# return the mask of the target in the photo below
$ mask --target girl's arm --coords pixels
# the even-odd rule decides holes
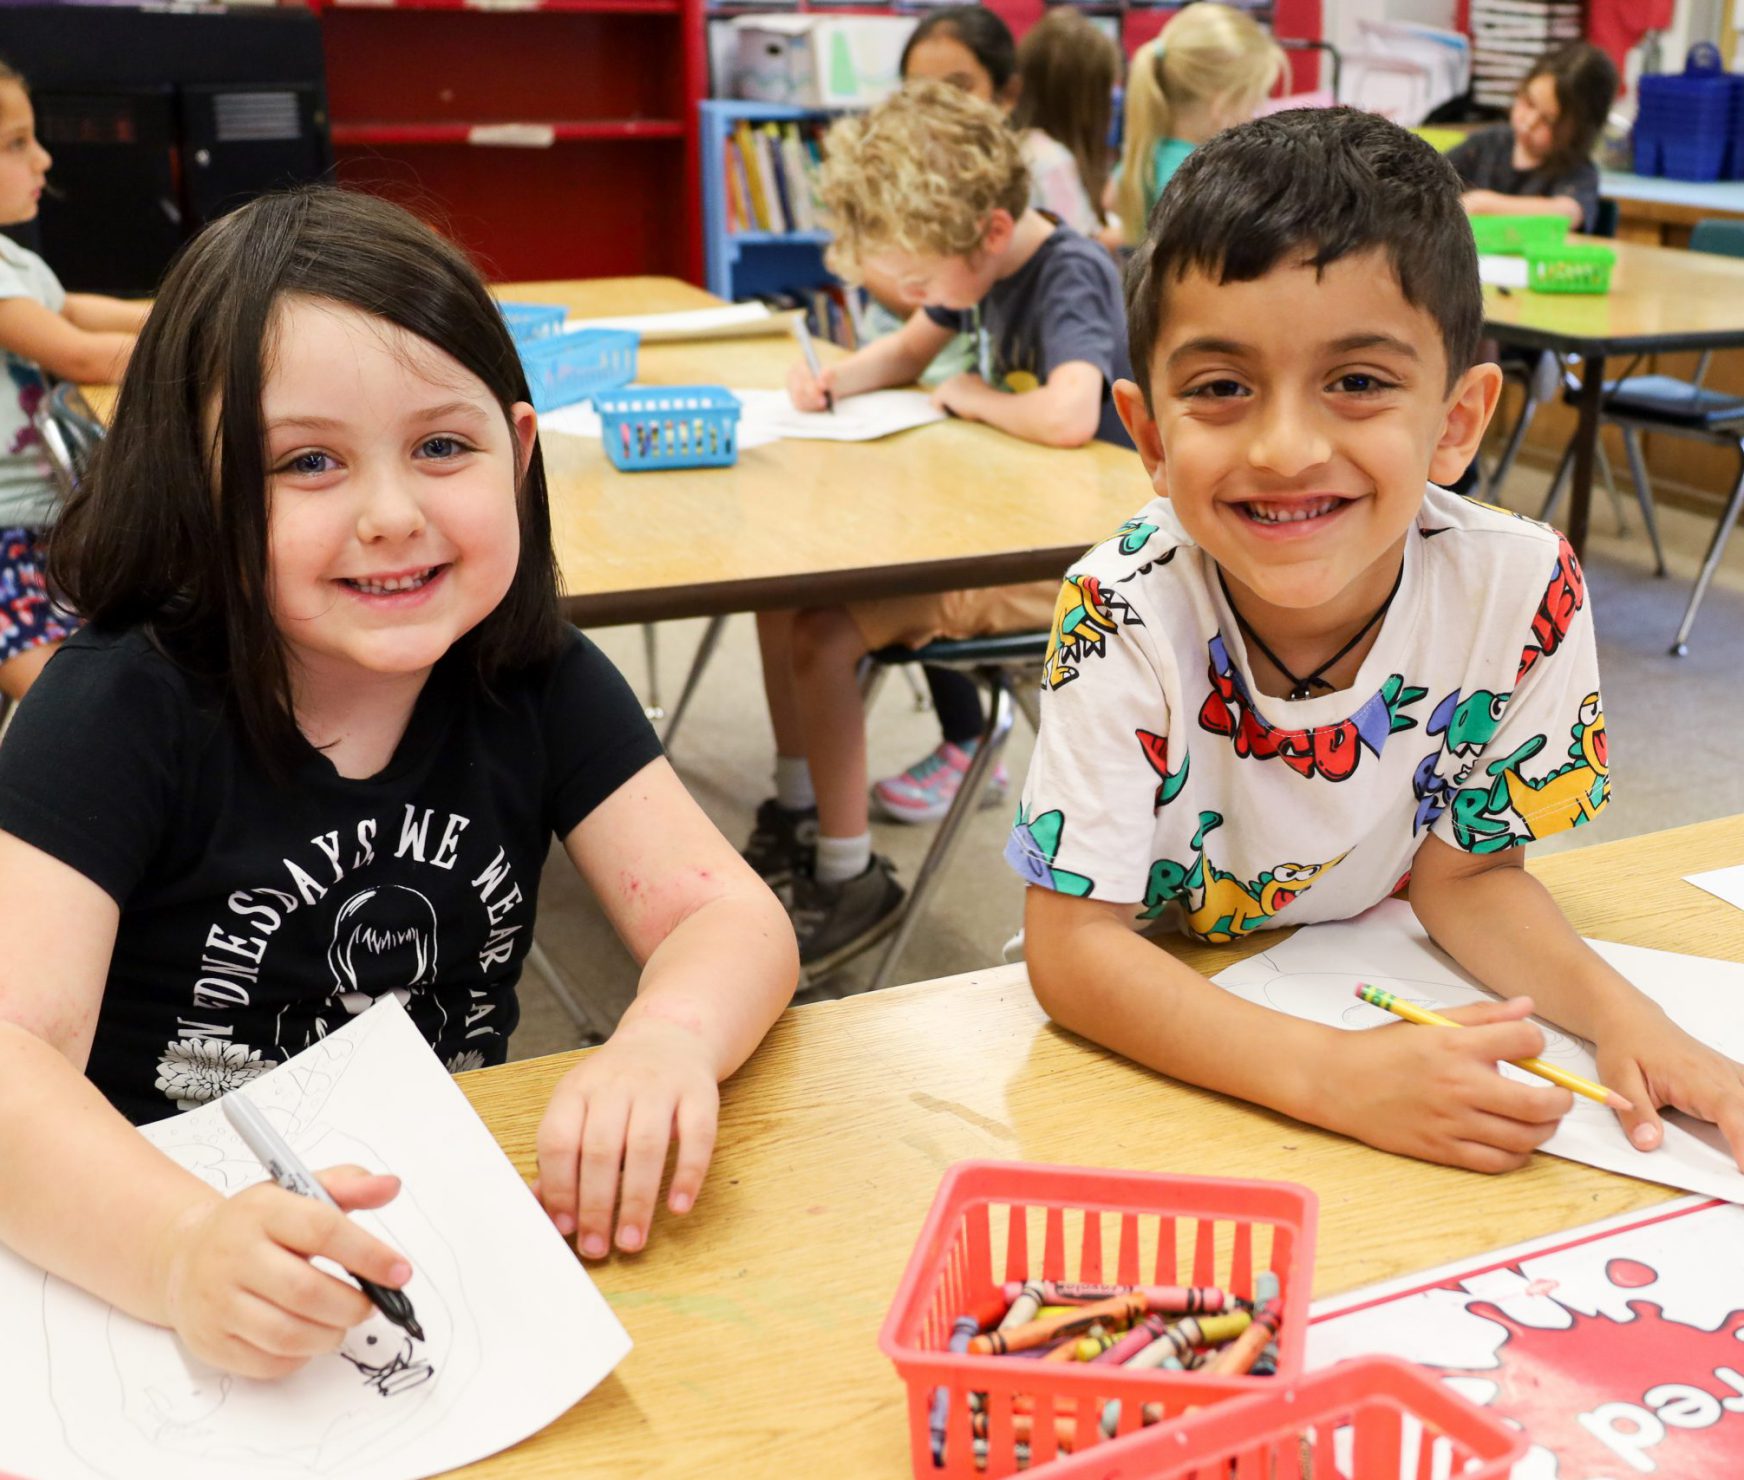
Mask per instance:
[[[318,1253],[380,1282],[399,1285],[411,1274],[398,1255],[333,1210],[266,1185],[228,1200],[157,1150],[111,1106],[81,1070],[89,1054],[119,919],[116,903],[95,884],[58,860],[0,831],[0,933],[8,944],[0,976],[0,1244],[141,1320],[174,1327],[195,1353],[221,1366],[256,1377],[279,1376],[337,1343],[371,1308],[358,1289],[311,1268],[306,1258]],[[348,1175],[327,1182],[342,1206],[375,1206],[393,1196],[394,1179]]]
[[[825,390],[838,399],[882,388],[912,385],[958,332],[933,322],[923,309],[917,309],[898,331],[876,340],[846,358],[824,367],[821,377],[813,377],[802,359],[789,368],[788,387],[793,404],[800,410],[823,411]]]
[[[610,1247],[613,1205],[618,1203],[617,1246],[634,1251],[645,1243],[670,1142],[676,1134],[678,1151],[668,1202],[674,1213],[686,1213],[696,1198],[712,1153],[718,1113],[718,1084],[745,1061],[791,998],[799,974],[795,938],[782,906],[692,800],[666,760],[657,758],[629,779],[569,833],[564,846],[642,970],[637,995],[608,1042],[569,1073],[556,1089],[537,1136],[540,1197],[556,1224],[588,1257],[601,1257]]]
[[[1585,209],[1571,196],[1513,196],[1486,189],[1475,189],[1466,191],[1461,200],[1470,214],[1533,215],[1565,215],[1577,231],[1585,222]]]
[[[136,340],[133,332],[83,330],[68,318],[27,297],[0,299],[0,346],[35,364],[54,377],[79,383],[118,383]]]
[[[145,300],[125,300],[103,295],[85,294],[67,294],[63,311],[64,317],[76,327],[87,332],[100,333],[110,332],[137,335],[149,314],[152,304]]]

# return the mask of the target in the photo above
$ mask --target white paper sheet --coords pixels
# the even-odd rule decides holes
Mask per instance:
[[[378,1314],[352,1330],[342,1349],[275,1383],[226,1375],[190,1356],[173,1333],[141,1323],[0,1249],[0,1470],[39,1480],[302,1480],[414,1480],[493,1454],[553,1421],[603,1379],[629,1350],[629,1338],[532,1195],[396,1000],[390,996],[337,1032],[251,1084],[246,1091],[311,1169],[351,1162],[401,1175],[401,1194],[382,1210],[352,1216],[406,1254],[416,1273],[406,1290],[428,1339],[417,1343]],[[213,1103],[143,1129],[146,1139],[229,1195],[266,1176]]]
[[[736,337],[787,332],[791,313],[773,313],[763,303],[743,303],[703,309],[653,314],[581,319],[571,317],[565,324],[565,330],[590,329],[612,329],[635,330],[647,342]]]
[[[1495,999],[1432,943],[1407,903],[1389,899],[1348,923],[1308,926],[1274,948],[1220,972],[1212,981],[1245,999],[1339,1028],[1364,1029],[1398,1021],[1393,1015],[1354,998],[1355,983],[1363,980],[1424,1006],[1439,1008]],[[1578,1095],[1571,1110],[1541,1149],[1585,1164],[1736,1202],[1744,1202],[1744,1180],[1717,1127],[1673,1112],[1667,1113],[1664,1142],[1657,1151],[1642,1152],[1632,1148],[1612,1111]],[[1744,1060],[1744,965],[1593,940],[1588,944],[1688,1031],[1732,1059]],[[1547,1041],[1543,1057],[1591,1080],[1598,1077],[1591,1044],[1539,1020]],[[1527,1083],[1544,1084],[1538,1077],[1504,1064],[1501,1071]]]
[[[1685,876],[1687,881],[1732,905],[1744,909],[1744,865],[1736,865],[1731,867]]]
[[[1529,285],[1529,270],[1525,256],[1493,254],[1483,254],[1479,256],[1480,280],[1485,285],[1523,290]]]
[[[835,412],[806,413],[795,409],[785,391],[766,389],[732,389],[741,404],[737,443],[742,451],[783,439],[855,442],[874,440],[903,431],[945,420],[947,414],[935,408],[925,391],[885,390],[847,398],[837,403]],[[590,403],[581,403],[541,415],[541,431],[596,438],[600,436],[600,420]]]

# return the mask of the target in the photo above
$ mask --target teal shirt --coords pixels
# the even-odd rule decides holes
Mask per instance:
[[[1195,147],[1192,143],[1171,137],[1159,141],[1154,147],[1152,158],[1152,174],[1147,186],[1145,204],[1147,221],[1166,185]]]

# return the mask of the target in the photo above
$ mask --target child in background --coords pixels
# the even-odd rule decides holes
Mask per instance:
[[[878,267],[926,304],[902,330],[813,375],[801,361],[789,373],[789,392],[800,409],[822,410],[826,399],[910,382],[953,334],[974,328],[985,373],[957,375],[934,392],[941,407],[1031,441],[1065,447],[1117,429],[1109,394],[1126,365],[1116,271],[1106,251],[1028,205],[1028,179],[1013,135],[996,109],[946,85],[918,82],[862,116],[843,118],[830,131],[819,186],[836,230],[830,265],[851,280],[866,263]],[[889,924],[902,896],[887,859],[872,856],[867,810],[864,717],[855,669],[864,654],[894,642],[917,647],[938,636],[965,637],[1045,626],[1051,606],[1051,582],[758,615],[764,677],[777,745],[777,796],[765,804],[747,856],[766,878],[789,877],[802,962],[822,970],[868,943]],[[805,846],[793,787],[817,798],[816,849]]]
[[[1608,54],[1587,42],[1574,42],[1540,56],[1514,98],[1509,122],[1477,131],[1447,154],[1466,188],[1463,204],[1473,214],[1562,214],[1576,231],[1592,231],[1598,213],[1599,173],[1590,156],[1618,90],[1618,73]]]
[[[1021,84],[1018,77],[1018,53],[1013,35],[1000,16],[980,4],[948,6],[928,13],[911,31],[900,59],[899,73],[904,82],[931,81],[946,83],[1009,114],[1018,100]]]
[[[1069,6],[1052,9],[1026,34],[1017,54],[1021,87],[1011,120],[1020,135],[1025,163],[1031,173],[1031,203],[1052,213],[1077,232],[1093,238],[1105,223],[1101,203],[1109,173],[1109,140],[1113,91],[1120,68],[1119,49],[1093,22]]]
[[[1484,314],[1476,258],[1454,171],[1428,144],[1383,119],[1351,109],[1290,110],[1222,133],[1188,159],[1163,199],[1125,281],[1135,378],[1116,392],[1157,497],[1068,573],[1045,673],[1041,732],[1006,857],[1026,879],[1027,965],[1039,1002],[1060,1024],[1168,1074],[1407,1155],[1489,1172],[1522,1165],[1571,1106],[1566,1090],[1503,1077],[1496,1063],[1544,1052],[1533,1009],[1595,1044],[1601,1079],[1631,1104],[1620,1117],[1638,1149],[1660,1144],[1656,1107],[1669,1104],[1719,1124],[1744,1164],[1744,1069],[1687,1036],[1580,940],[1523,862],[1526,843],[1589,821],[1608,801],[1608,761],[1591,611],[1575,555],[1555,530],[1426,485],[1465,466],[1495,405],[1501,372],[1474,359]],[[1435,943],[1508,1001],[1456,1010],[1463,1033],[1396,1027],[1346,1033],[1223,993],[1132,927],[1162,921],[1216,943],[1264,929],[1348,918],[1402,892]]]
[[[627,688],[598,650],[559,618],[544,474],[525,377],[500,312],[465,257],[398,208],[365,196],[315,190],[261,198],[208,227],[171,267],[128,369],[109,434],[58,528],[52,570],[90,625],[68,640],[20,708],[0,755],[0,923],[9,956],[0,993],[0,1243],[141,1319],[172,1327],[201,1359],[252,1377],[280,1376],[332,1347],[371,1308],[356,1288],[308,1265],[318,1255],[389,1287],[411,1275],[402,1258],[338,1213],[265,1184],[226,1200],[130,1128],[240,1087],[392,992],[452,1071],[502,1062],[517,1015],[515,984],[533,935],[537,885],[554,831],[643,968],[638,994],[608,1043],[560,1080],[538,1133],[538,1193],[557,1227],[591,1257],[619,1248],[644,1246],[671,1140],[678,1148],[668,1207],[689,1210],[712,1155],[720,1082],[749,1055],[790,996],[796,977],[793,939],[777,902],[689,799]],[[378,1207],[396,1193],[394,1179],[349,1168],[322,1178],[342,1207]]]
[[[59,494],[33,420],[49,389],[44,375],[75,382],[110,382],[118,380],[148,306],[90,294],[68,294],[41,257],[0,234],[0,344],[10,385],[0,392],[0,692],[15,700],[26,692],[60,642],[76,628],[76,619],[55,604],[44,579],[44,532],[52,521]],[[33,111],[25,81],[16,70],[0,60],[0,227],[35,220],[52,160],[36,139]]]
[[[1154,40],[1139,48],[1131,59],[1125,97],[1123,150],[1111,200],[1128,244],[1143,242],[1150,213],[1167,182],[1194,148],[1221,130],[1250,118],[1284,72],[1286,58],[1268,33],[1249,14],[1209,0],[1183,8]]]

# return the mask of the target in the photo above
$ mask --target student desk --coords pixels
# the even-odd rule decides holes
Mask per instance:
[[[1744,260],[1629,242],[1605,242],[1617,255],[1607,295],[1565,295],[1484,287],[1485,333],[1506,343],[1582,356],[1571,504],[1566,531],[1577,554],[1584,553],[1603,382],[1609,357],[1744,347]]]
[[[545,1432],[463,1473],[502,1480],[588,1476],[908,1476],[904,1390],[877,1346],[877,1332],[945,1166],[983,1157],[1303,1181],[1320,1196],[1316,1294],[1324,1295],[1667,1199],[1672,1191],[1545,1156],[1499,1179],[1404,1160],[1141,1069],[1048,1025],[1016,965],[789,1010],[740,1076],[725,1087],[719,1150],[697,1210],[684,1221],[660,1215],[648,1253],[597,1265],[593,1275],[637,1344],[615,1375]],[[1744,860],[1744,816],[1550,856],[1532,864],[1580,930],[1606,939],[1735,959],[1744,957],[1744,914],[1681,880],[1680,874]],[[551,1087],[577,1056],[568,1053],[459,1076],[460,1084],[522,1172],[532,1174],[534,1133]],[[1258,947],[1179,947],[1194,966],[1214,971]]]
[[[742,452],[734,468],[621,474],[607,460],[601,442],[561,436],[543,438],[567,618],[584,627],[856,600],[1060,577],[1072,560],[1127,519],[1152,496],[1136,454],[1101,442],[1067,452],[1028,444],[982,425],[953,421],[866,443],[783,441]],[[781,387],[798,350],[790,334],[642,345],[637,377],[645,383]],[[577,318],[713,307],[719,299],[673,279],[635,278],[507,285],[497,290],[503,298],[566,304]]]

